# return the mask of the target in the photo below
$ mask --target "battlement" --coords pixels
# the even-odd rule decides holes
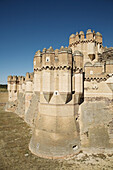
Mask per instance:
[[[17,76],[8,76],[7,81],[10,82],[14,83],[15,82],[19,79],[18,78]]]
[[[29,147],[32,152],[39,156],[56,158],[74,154],[81,147],[98,147],[104,148],[107,146],[113,146],[113,132],[108,133],[109,123],[112,119],[112,110],[110,114],[107,112],[108,104],[106,109],[104,101],[113,101],[113,48],[104,48],[102,44],[102,35],[98,32],[92,31],[88,29],[85,36],[84,31],[81,31],[71,35],[69,39],[69,47],[60,46],[62,48],[54,50],[51,46],[47,49],[45,48],[41,51],[39,50],[35,53],[33,62],[34,66],[34,72],[32,73],[27,72],[25,77],[21,76],[8,76],[8,85],[9,101],[16,103],[16,101],[18,110],[14,111],[20,115],[23,114],[24,119],[29,125],[34,127],[31,141]],[[98,101],[87,103],[87,101],[91,101],[97,99],[101,102],[99,104]],[[100,117],[102,117],[102,128],[100,125]],[[106,140],[106,146],[102,144]],[[24,112],[20,113],[22,108]],[[95,132],[95,127],[98,128]]]
[[[76,32],[76,34],[71,34],[71,36],[69,38],[69,45],[70,47],[75,44],[84,43],[93,42],[102,44],[102,37],[101,33],[97,32],[96,34],[94,30],[92,33],[91,29],[88,29],[86,33],[86,36],[83,31],[80,31],[80,33]]]
[[[83,56],[82,52],[76,51],[75,51],[73,55],[72,53],[72,49],[68,47],[61,46],[61,48],[59,49],[53,50],[53,49],[51,46],[49,49],[45,49],[45,47],[42,52],[40,50],[35,53],[34,60],[34,71],[38,70],[47,69],[62,69],[60,68],[65,69],[63,68],[71,69],[74,65],[74,67],[83,68]]]
[[[25,81],[33,81],[34,74],[32,73],[27,72],[26,74]]]

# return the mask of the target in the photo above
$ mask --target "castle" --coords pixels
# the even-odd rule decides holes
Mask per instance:
[[[101,148],[99,149],[113,148],[113,72],[113,48],[102,47],[102,35],[98,32],[92,31],[88,28],[86,35],[81,31],[71,35],[69,38],[69,47],[60,46],[62,48],[54,50],[51,46],[49,49],[44,48],[42,52],[39,49],[35,54],[33,63],[34,65],[34,69],[33,73],[26,73],[26,77],[20,76],[8,76],[8,85],[9,101],[6,107],[6,110],[15,112],[20,116],[33,128],[33,132],[29,147],[32,153],[42,157],[53,158],[59,158],[74,154],[82,148]]]

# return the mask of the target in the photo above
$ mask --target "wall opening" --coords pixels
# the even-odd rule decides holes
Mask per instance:
[[[54,91],[54,95],[58,95],[60,93],[58,91]]]
[[[50,58],[48,57],[46,57],[46,62],[49,62],[50,60]]]
[[[74,151],[78,149],[78,145],[73,145],[72,147]]]

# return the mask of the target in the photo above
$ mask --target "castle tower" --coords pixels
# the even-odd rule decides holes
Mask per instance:
[[[64,48],[63,45],[60,49],[59,54],[58,52],[59,66],[61,69],[59,71],[59,90],[60,94],[63,99],[63,100],[65,103],[69,101],[72,96],[72,76],[71,72],[72,68],[72,50],[69,48]],[[65,83],[65,87],[64,85]]]
[[[84,64],[88,62],[93,62],[94,60],[94,62],[98,61],[98,54],[103,52],[102,40],[102,36],[98,31],[96,34],[94,30],[92,33],[91,29],[88,29],[86,35],[86,39],[83,31],[80,31],[80,33],[77,32],[76,35],[74,34],[71,35],[69,39],[69,46],[72,50],[72,53],[75,53],[73,52],[77,50],[81,52],[82,52],[84,57],[83,58]]]
[[[27,72],[26,75],[25,82],[26,80],[25,93],[25,120],[27,115],[26,114],[30,105],[30,102],[32,98],[33,90],[33,78],[32,74],[31,74]]]
[[[22,83],[22,93],[25,94],[25,78],[26,77],[22,76],[22,81],[21,79]]]
[[[12,99],[12,90],[11,92],[12,88],[11,86],[13,85],[11,85],[12,83],[11,84],[12,76],[8,76],[7,80],[8,84],[7,91],[8,89],[8,101],[11,101]]]
[[[9,97],[9,101],[15,101],[17,98],[17,76],[8,76],[8,87]]]
[[[39,49],[35,54],[34,59],[34,93],[36,93],[38,97],[39,99],[40,97],[41,83],[41,74],[42,60],[42,53]]]
[[[85,36],[84,38],[84,32],[82,31],[80,31],[79,36],[81,40],[84,40]]]
[[[69,44],[71,44],[75,43],[75,34],[71,34],[71,36],[69,38]]]
[[[18,93],[22,93],[22,76],[18,76],[18,80],[17,78],[18,82],[17,87],[17,91]]]
[[[53,69],[54,67],[55,53],[52,47],[51,47],[45,51],[43,49],[42,62],[42,67],[43,65],[42,74],[42,88],[41,90],[43,94],[46,101],[49,102],[53,94],[54,90],[54,71]]]
[[[95,33],[92,32],[91,29],[88,29],[86,34],[86,38],[88,41],[87,45],[88,55],[91,61],[95,59],[95,43],[94,39]]]
[[[9,112],[10,109],[18,114],[19,116],[24,117],[25,121],[33,128],[33,132],[29,147],[32,153],[41,157],[50,158],[62,158],[78,153],[80,148],[84,148],[86,147],[91,148],[93,147],[98,149],[107,148],[111,149],[113,146],[113,112],[112,108],[113,92],[113,48],[104,48],[102,44],[102,35],[98,32],[92,31],[88,28],[86,34],[82,31],[72,34],[69,39],[69,47],[60,46],[62,48],[54,50],[51,46],[49,49],[44,48],[41,53],[39,49],[35,54],[33,64],[34,62],[34,73],[26,73],[26,78],[21,76],[8,76],[8,84],[9,102],[6,107]]]
[[[75,42],[72,43],[74,43],[79,41],[79,33],[77,31],[75,37]]]
[[[45,50],[44,48],[42,57],[41,80],[42,84],[41,85],[40,97],[39,106],[39,113],[37,110],[37,118],[35,122],[35,126],[31,141],[29,147],[32,152],[42,157],[47,157],[51,158],[62,157],[75,153],[78,148],[79,148],[80,142],[78,122],[77,123],[76,119],[78,112],[78,100],[74,99],[76,98],[75,93],[73,95],[72,88],[73,84],[72,79],[73,60],[72,51],[70,48],[64,48],[63,46],[59,49],[61,50],[56,50],[54,51],[51,46],[48,50]],[[82,56],[78,56],[78,58],[80,57]]]
[[[75,89],[76,98],[78,95],[78,103],[80,103],[83,95],[83,54],[79,51],[74,51],[73,58],[73,59],[75,63],[74,68],[73,67],[74,70],[73,75],[74,77],[75,87],[74,91]]]

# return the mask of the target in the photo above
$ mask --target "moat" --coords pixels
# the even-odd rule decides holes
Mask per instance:
[[[88,152],[84,151],[84,153],[81,149],[81,152],[77,155],[76,155],[72,158],[70,158],[62,160],[53,160],[40,158],[34,155],[29,151],[28,147],[29,143],[32,133],[31,129],[24,121],[24,120],[19,117],[14,113],[10,112],[5,112],[4,109],[5,103],[7,100],[7,93],[2,93],[4,92],[0,93],[0,145],[0,170],[18,170],[22,169],[27,170],[27,169],[34,170],[54,170],[72,170],[76,169],[81,170],[86,169],[90,170],[91,169],[97,170],[101,169],[112,170],[113,168],[113,156],[112,152],[105,153],[105,152],[101,153],[97,153],[95,152],[92,154]]]

